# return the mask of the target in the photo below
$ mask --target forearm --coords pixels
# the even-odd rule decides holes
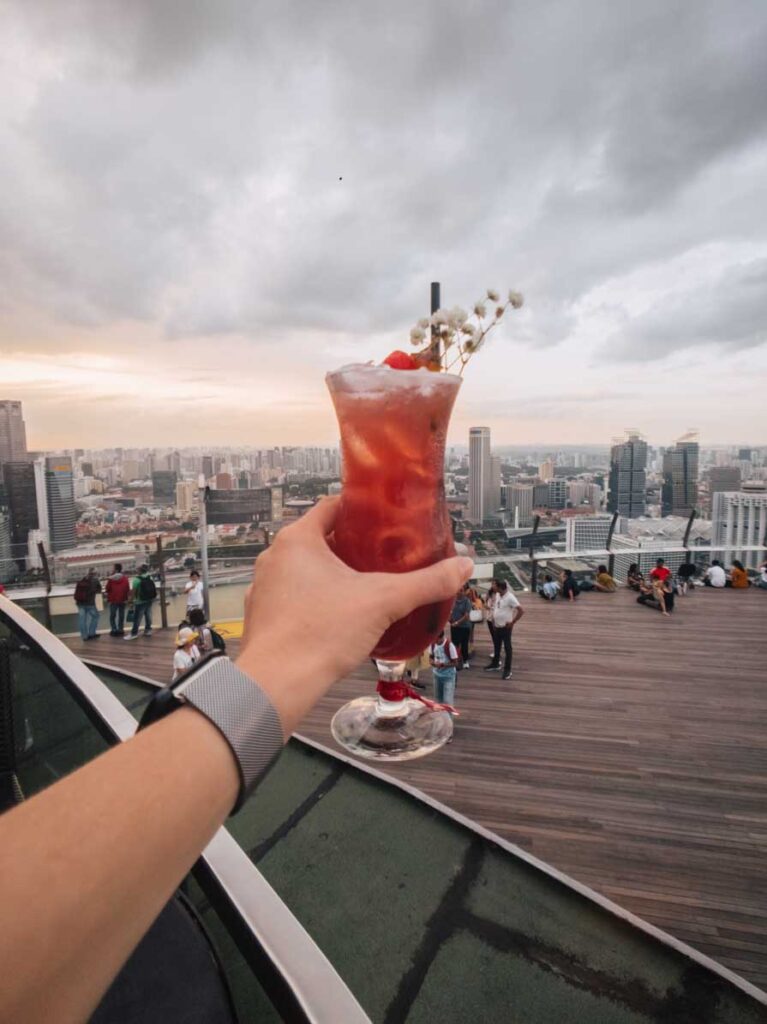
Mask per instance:
[[[193,709],[183,709],[112,750],[3,817],[0,850],[0,900],[5,922],[0,937],[0,1020],[31,1020],[85,1021],[119,969],[234,805],[239,785],[237,766],[227,743],[216,728]]]

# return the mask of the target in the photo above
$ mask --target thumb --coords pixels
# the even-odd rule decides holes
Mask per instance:
[[[392,621],[402,618],[418,607],[453,597],[465,581],[470,578],[474,568],[473,559],[466,557],[453,557],[441,561],[423,569],[401,574],[389,574],[389,597],[387,610],[392,616]]]

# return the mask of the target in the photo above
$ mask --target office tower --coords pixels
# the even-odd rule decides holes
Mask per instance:
[[[170,470],[155,470],[152,474],[152,479],[153,499],[155,503],[168,506],[174,505],[177,479],[176,473]]]
[[[550,495],[549,486],[547,482],[533,485],[533,508],[548,508]]]
[[[207,480],[211,478],[214,474],[213,461],[213,457],[210,455],[203,455],[202,458],[201,471]]]
[[[502,503],[509,513],[510,521],[515,528],[532,526],[533,492],[533,487],[529,485],[509,484],[502,486]]]
[[[213,485],[216,490],[230,490],[235,489],[234,479],[231,473],[222,471],[220,471],[215,474],[214,484]]]
[[[573,516],[566,520],[566,553],[602,550],[606,548],[611,524],[613,518],[612,514],[597,514],[593,515]],[[623,521],[619,518],[616,523],[615,534],[620,533],[623,528]]]
[[[56,552],[75,546],[76,538],[75,525],[77,517],[74,496],[72,461],[69,457],[53,456],[45,459],[46,498],[48,514],[48,529],[51,551]]]
[[[666,450],[663,457],[663,481],[661,493],[662,515],[689,515],[697,504],[699,445],[693,434],[687,434],[672,447]]]
[[[567,485],[567,493],[568,503],[573,507],[590,503],[591,495],[593,486],[590,482],[582,480],[576,480],[574,481],[569,481]]]
[[[0,405],[0,474],[3,463],[10,462],[23,461],[27,459],[27,450],[25,426],[22,414],[21,402],[17,401],[1,400]]]
[[[492,468],[490,432],[489,427],[471,427],[469,433],[469,498],[468,519],[476,523],[481,523],[490,512],[492,488]]]
[[[637,433],[629,433],[624,441],[615,444],[611,447],[607,510],[631,518],[635,518],[646,515],[646,472],[648,448],[646,443]]]
[[[746,566],[754,568],[764,560],[764,551],[747,552],[739,549],[739,546],[763,545],[767,534],[767,491],[746,493],[747,492],[718,492],[714,495],[712,512],[713,534],[712,549],[721,546],[733,547],[734,549],[718,555],[729,562],[734,558],[741,560]]]
[[[709,494],[709,516],[713,511],[713,498],[716,493],[725,492],[737,492],[741,490],[741,469],[736,466],[714,466],[709,470],[708,477],[709,484],[708,488]]]
[[[547,507],[553,510],[560,510],[565,508],[567,503],[567,481],[564,479],[550,479],[547,484],[548,490],[548,494]]]
[[[50,548],[50,537],[47,490],[45,459],[36,459],[33,464],[35,485],[35,494],[39,529],[42,535],[42,540],[46,547]]]
[[[554,478],[554,463],[551,459],[547,459],[539,465],[538,474],[539,477],[542,482],[548,482]]]
[[[179,512],[186,513],[191,512],[196,504],[198,492],[198,488],[196,483],[192,481],[180,481],[176,484],[175,495],[175,502],[176,508]]]
[[[488,497],[485,512],[485,516],[495,516],[501,504],[501,486],[502,478],[500,457],[491,455],[491,460],[490,483]]]
[[[34,464],[30,462],[17,462],[3,463],[2,470],[10,520],[12,550],[18,566],[22,568],[26,557],[29,531],[40,529],[38,514]]]
[[[169,470],[175,473],[177,478],[181,476],[181,455],[177,450],[169,454],[167,458]]]
[[[16,576],[18,570],[17,565],[13,558],[11,537],[12,533],[10,514],[0,508],[0,583],[4,583],[10,580]]]
[[[738,461],[744,461],[751,462],[753,453],[751,448],[740,448],[738,454]]]

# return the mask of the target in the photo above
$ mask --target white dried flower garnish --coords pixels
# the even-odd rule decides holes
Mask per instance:
[[[499,293],[492,289],[488,289],[486,293],[489,300],[494,303],[498,303],[500,301],[500,297]]]
[[[511,290],[508,295],[508,302],[514,309],[518,309],[522,307],[524,301],[523,296],[521,293]]]

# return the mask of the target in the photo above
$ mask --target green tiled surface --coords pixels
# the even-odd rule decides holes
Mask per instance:
[[[680,985],[685,961],[637,930],[611,917],[607,928],[607,915],[598,907],[525,864],[493,850],[487,850],[480,873],[467,901],[467,908],[480,917],[490,920],[572,956],[585,966],[625,982],[635,980],[640,964],[643,983],[650,992],[660,997],[671,987]]]
[[[379,1021],[392,998],[431,917],[460,865],[467,846],[467,835],[412,801],[393,798],[386,790],[350,774],[345,776],[259,864],[260,870],[326,954],[372,1018]]]

